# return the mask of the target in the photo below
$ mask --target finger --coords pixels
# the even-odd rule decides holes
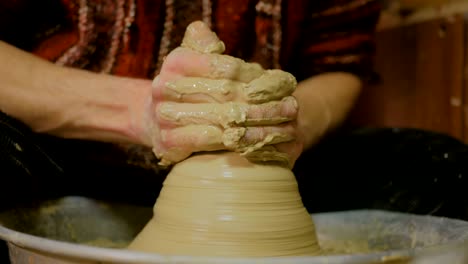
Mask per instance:
[[[298,105],[296,100],[293,96],[289,96],[284,98],[280,101],[273,101],[261,104],[253,105],[249,105],[246,115],[246,120],[243,125],[250,126],[276,125],[297,119],[298,109]]]
[[[174,81],[166,82],[165,89],[163,89],[163,100],[170,101],[192,103],[222,103],[230,101],[243,101],[243,91],[245,88],[246,84],[239,82],[223,79],[217,80],[195,77],[185,77]]]
[[[182,160],[190,156],[193,152],[206,151],[211,151],[220,150],[225,148],[222,142],[223,131],[219,128],[214,126],[198,125],[191,125],[193,126],[179,127],[171,129],[164,129],[160,131],[162,145],[160,148],[158,157],[161,159],[161,164],[171,164]]]
[[[254,151],[241,153],[245,157],[252,162],[272,163],[276,163],[293,169],[295,162],[301,153],[302,151],[302,145],[298,141],[294,140],[289,142],[283,143],[278,144],[273,146],[273,145],[264,146]]]
[[[167,57],[162,66],[161,75],[164,76],[168,73],[171,75],[190,77],[199,77],[211,79],[226,79],[243,82],[247,83],[261,76],[264,71],[260,65],[256,63],[248,63],[238,58],[226,55],[214,54],[206,54],[185,48],[175,48]],[[164,84],[172,79],[162,79],[163,84]]]
[[[245,103],[233,102],[229,102],[224,104],[210,103],[196,104],[168,102],[160,103],[156,110],[158,120],[162,126],[185,126],[193,124],[200,124],[220,126],[224,128],[243,125],[248,126],[265,125],[275,125],[287,122],[295,119],[297,115],[297,103],[293,97],[287,97],[280,101],[275,101],[257,105],[250,105]]]
[[[156,110],[158,121],[162,126],[170,126],[174,127],[179,126],[187,126],[195,124],[198,125],[212,125],[226,128],[234,124],[240,124],[245,122],[248,105],[247,104],[233,103],[232,102],[224,104],[195,104],[183,103],[165,102],[159,104]]]
[[[200,21],[195,21],[190,24],[187,28],[181,45],[183,47],[189,48],[202,53],[215,53],[220,54],[225,51],[225,45],[209,27],[204,23]]]
[[[240,101],[255,103],[262,103],[281,99],[292,94],[296,87],[297,83],[294,76],[286,72],[278,70],[268,70],[263,75],[246,85],[244,83],[223,79],[216,80],[196,77],[191,77],[179,78],[175,80],[166,82],[163,91],[165,100],[190,102],[194,103],[215,102]]]
[[[226,129],[223,135],[223,142],[227,149],[243,152],[251,152],[259,149],[267,145],[272,145],[291,141],[295,139],[295,130],[293,125],[289,124],[280,126],[246,127],[230,128]]]
[[[285,160],[290,158],[286,151],[282,150],[273,153],[270,145],[287,146],[286,142],[291,142],[295,139],[293,126],[289,125],[281,127],[266,127],[236,128],[228,129],[223,133],[222,129],[216,126],[198,125],[187,126],[161,130],[161,142],[164,142],[158,149],[157,157],[160,158],[160,165],[169,165],[182,160],[186,158],[195,152],[208,151],[213,151],[225,149],[236,151],[255,159],[255,155],[263,154],[262,160],[266,161]]]
[[[273,163],[281,165],[288,167],[291,167],[291,160],[287,152],[281,152],[277,150],[274,146],[268,145],[270,146],[265,146],[261,148],[254,151],[250,152],[241,153],[241,155],[245,157],[250,161],[256,163]],[[286,144],[288,143],[284,143],[282,144]]]
[[[297,84],[295,77],[291,74],[287,72],[280,70],[266,70],[263,75],[256,79],[250,82],[246,87],[245,92],[245,96],[248,102],[259,103],[271,101],[280,99],[286,96],[290,96],[296,88]]]

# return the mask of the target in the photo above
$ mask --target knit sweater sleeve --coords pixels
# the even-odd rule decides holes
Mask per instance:
[[[380,2],[376,0],[361,0],[345,1],[341,0],[335,1],[328,0],[326,1],[309,1],[309,7],[305,8],[306,13],[301,24],[300,35],[298,39],[293,59],[293,71],[300,80],[321,73],[326,72],[341,71],[353,73],[364,79],[370,78],[373,73],[372,68],[372,64],[375,47],[374,39],[375,27],[378,21],[380,13]]]

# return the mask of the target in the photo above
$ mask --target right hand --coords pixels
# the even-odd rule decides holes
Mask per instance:
[[[297,137],[295,124],[298,108],[295,98],[291,96],[297,85],[295,78],[291,74],[278,70],[265,70],[257,63],[247,63],[240,59],[221,54],[224,50],[224,45],[212,31],[202,22],[194,22],[188,26],[182,45],[171,52],[165,59],[160,73],[153,81],[153,109],[155,109],[152,126],[149,130],[152,138],[154,154],[161,160],[160,165],[169,165],[189,157],[192,153],[204,151],[229,150],[239,152],[254,161],[279,161],[292,165],[302,150],[302,145]]]

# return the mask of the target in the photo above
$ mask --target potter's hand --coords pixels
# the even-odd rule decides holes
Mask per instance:
[[[182,45],[170,53],[165,60],[160,73],[153,81],[153,101],[155,105],[156,128],[160,133],[153,133],[153,150],[163,166],[183,160],[195,152],[205,151],[228,150],[239,152],[251,161],[278,161],[292,165],[302,149],[296,138],[295,120],[297,115],[297,104],[295,98],[291,96],[296,87],[296,80],[291,74],[278,70],[264,70],[259,64],[247,63],[240,59],[221,54],[224,50],[224,45],[212,31],[202,22],[194,22],[187,28]]]

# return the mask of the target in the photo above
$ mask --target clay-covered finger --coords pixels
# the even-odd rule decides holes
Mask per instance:
[[[197,21],[190,23],[186,30],[184,36],[181,46],[185,47],[204,53],[215,53],[222,54],[225,50],[225,45],[218,37],[206,24],[201,21]]]
[[[248,106],[247,104],[238,104],[230,102],[225,104],[195,104],[185,103],[165,102],[160,104],[156,110],[158,121],[164,126],[181,127],[195,124],[200,125],[212,125],[226,128],[232,125],[244,123],[246,119],[246,114]]]
[[[246,87],[244,93],[245,97],[248,102],[257,103],[267,102],[274,100],[278,100],[284,97],[289,96],[293,93],[296,88],[297,84],[295,77],[291,74],[287,72],[280,70],[266,70],[263,75],[256,79],[250,82]]]
[[[201,77],[209,79],[226,79],[243,82],[247,83],[261,76],[265,70],[257,63],[248,63],[238,58],[226,55],[216,54],[206,54],[186,48],[177,48],[168,55],[162,66],[161,73],[170,73],[170,74],[188,77]],[[162,80],[166,82],[170,80]]]
[[[197,77],[184,77],[186,78],[181,78],[171,81],[166,82],[164,89],[162,89],[163,99],[169,101],[192,103],[221,103],[231,101],[244,101],[243,94],[246,84],[244,83],[223,79],[209,79]]]
[[[214,125],[226,128],[237,126],[264,126],[281,124],[295,119],[297,115],[297,105],[294,97],[287,97],[280,101],[275,101],[257,105],[252,105],[239,102],[230,102],[222,104],[214,103],[207,103],[199,104],[187,103],[165,102],[159,104],[156,110],[158,119],[162,126],[185,126],[195,124]]]
[[[182,160],[190,156],[193,152],[206,151],[211,151],[220,150],[225,148],[222,141],[223,131],[220,127],[201,125],[190,125],[192,126],[187,126],[161,130],[161,135],[162,149],[158,156],[161,160],[160,165],[168,165]]]
[[[228,128],[224,131],[223,138],[223,142],[227,149],[243,152],[251,152],[261,148],[267,145],[272,145],[292,141],[296,138],[296,132],[293,125],[287,124],[286,125],[276,126],[247,127]]]
[[[290,157],[287,152],[281,152],[276,149],[275,146],[269,145],[260,148],[254,151],[241,153],[241,155],[245,157],[250,161],[256,163],[279,163],[279,164],[287,167],[291,167],[291,161]]]
[[[296,99],[292,96],[288,96],[279,101],[273,101],[261,104],[251,105],[250,103],[246,114],[247,118],[243,125],[249,126],[270,125],[275,125],[294,120],[296,119],[298,111],[298,105]]]
[[[280,70],[267,70],[265,74],[254,80],[248,84],[243,83],[226,79],[209,79],[197,77],[190,77],[178,78],[174,80],[166,82],[163,90],[164,100],[169,100],[173,101],[198,103],[211,102],[215,102],[240,101],[252,103],[261,103],[278,100],[291,95],[295,90],[297,83],[293,75]]]
[[[284,166],[291,168],[294,166],[295,162],[299,156],[302,151],[302,146],[300,142],[295,140],[288,142],[282,143],[275,145],[270,145],[264,146],[254,151],[241,153],[241,155],[245,157],[252,162],[257,163],[257,162],[264,163],[277,163]]]

